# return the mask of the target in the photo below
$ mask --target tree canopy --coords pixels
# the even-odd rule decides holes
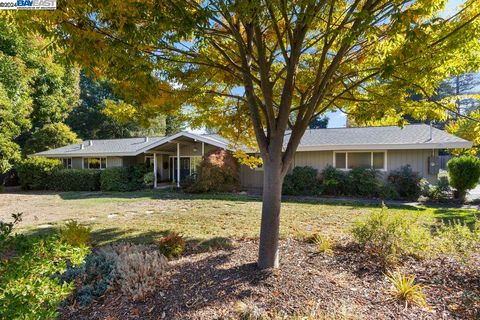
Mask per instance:
[[[475,70],[479,67],[480,3],[475,0],[467,0],[457,12],[447,17],[441,16],[446,0],[319,0],[286,1],[272,0],[243,1],[215,0],[207,1],[175,0],[162,2],[126,0],[121,2],[110,0],[103,1],[80,0],[73,2],[60,0],[56,12],[14,13],[29,30],[38,30],[67,52],[69,58],[87,67],[91,73],[108,77],[129,105],[115,108],[140,122],[147,120],[159,109],[166,111],[177,110],[189,116],[192,124],[218,128],[219,132],[234,140],[249,142],[253,135],[263,160],[264,184],[259,267],[278,266],[278,239],[281,186],[300,140],[312,119],[330,110],[343,110],[359,122],[387,116],[401,121],[407,115],[417,119],[444,118],[452,104],[440,104],[432,99],[441,81],[449,76]],[[412,93],[421,93],[422,99],[410,100]]]

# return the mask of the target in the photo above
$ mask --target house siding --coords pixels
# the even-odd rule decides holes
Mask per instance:
[[[123,165],[123,161],[122,157],[107,157],[107,168],[122,167]]]
[[[432,175],[428,173],[428,158],[433,155],[438,155],[438,150],[425,150],[387,150],[387,172],[399,169],[403,166],[410,165],[413,171],[417,172],[431,183],[437,182],[437,175]],[[303,152],[297,152],[294,157],[291,168],[298,166],[309,166],[321,171],[329,165],[333,165],[333,151],[307,151]],[[258,189],[263,187],[263,170],[254,170],[242,165],[240,169],[240,176],[242,187],[248,189]]]

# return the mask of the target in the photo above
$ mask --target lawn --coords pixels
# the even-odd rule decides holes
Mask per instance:
[[[26,233],[43,233],[62,225],[65,221],[73,219],[92,227],[94,239],[100,244],[125,239],[137,242],[148,242],[169,231],[179,232],[191,240],[204,240],[216,237],[224,237],[236,239],[257,238],[259,230],[261,203],[260,197],[252,195],[209,194],[197,195],[186,194],[169,190],[146,190],[137,192],[119,193],[84,192],[51,193],[43,192],[24,192],[4,194],[0,197],[0,220],[8,219],[11,213],[24,212],[23,221],[18,228]],[[380,208],[381,203],[365,204],[348,201],[343,203],[322,199],[291,199],[285,199],[282,207],[281,236],[284,238],[318,231],[330,236],[339,237],[344,236],[353,222],[364,215]],[[475,210],[436,208],[405,206],[403,207],[392,207],[392,211],[400,211],[405,214],[418,216],[419,222],[430,224],[443,220],[453,220],[474,221]]]

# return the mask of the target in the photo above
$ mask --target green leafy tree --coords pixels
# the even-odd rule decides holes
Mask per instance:
[[[309,125],[309,128],[312,129],[316,129],[327,128],[329,122],[329,118],[325,116],[318,116],[312,120]]]
[[[111,101],[118,102],[120,99],[113,90],[111,83],[107,80],[94,80],[89,77],[83,72],[80,76],[80,105],[71,111],[65,122],[83,139],[101,139],[122,138],[146,135],[162,136],[168,128],[168,121],[166,125],[165,116],[157,116],[149,121],[149,128],[143,128],[137,123],[128,119],[122,122],[105,114],[105,105],[106,101]]]
[[[22,20],[22,25],[42,31],[53,37],[56,44],[67,49],[71,58],[110,79],[131,107],[117,106],[117,113],[141,121],[160,111],[185,111],[191,118],[191,124],[215,128],[225,136],[257,147],[263,160],[264,176],[262,216],[258,264],[260,268],[278,267],[279,263],[278,247],[282,184],[292,162],[293,156],[308,125],[316,116],[341,108],[360,121],[388,116],[400,119],[408,115],[418,119],[445,118],[448,106],[429,100],[441,81],[449,75],[479,68],[478,50],[480,3],[476,0],[467,0],[456,14],[446,18],[441,16],[446,0],[379,0],[293,1],[261,0],[247,1],[213,0],[205,1],[175,0],[161,3],[150,1],[103,1],[101,5],[92,0],[73,1],[58,1],[56,12],[11,13]],[[413,102],[407,89],[421,93],[424,98]]]
[[[26,143],[24,149],[24,153],[27,155],[42,151],[61,147],[78,142],[79,140],[75,132],[74,132],[66,125],[62,123],[55,123],[51,124],[48,124],[33,133],[30,139]]]

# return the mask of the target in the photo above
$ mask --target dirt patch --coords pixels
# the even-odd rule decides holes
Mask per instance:
[[[281,269],[272,271],[259,271],[255,264],[258,244],[254,241],[241,241],[233,250],[191,254],[171,262],[172,268],[168,283],[143,302],[134,303],[116,291],[110,291],[104,297],[85,308],[74,306],[62,310],[62,319],[234,319],[238,318],[235,308],[239,301],[265,311],[272,316],[302,314],[335,314],[338,318],[359,319],[473,319],[480,314],[480,275],[480,259],[472,266],[464,267],[452,260],[444,259],[418,262],[412,259],[399,268],[403,271],[416,274],[419,282],[425,285],[428,305],[423,308],[414,306],[407,308],[393,300],[388,292],[389,284],[384,275],[382,269],[353,247],[338,247],[333,255],[317,254],[314,245],[292,240],[286,240],[281,243]]]

